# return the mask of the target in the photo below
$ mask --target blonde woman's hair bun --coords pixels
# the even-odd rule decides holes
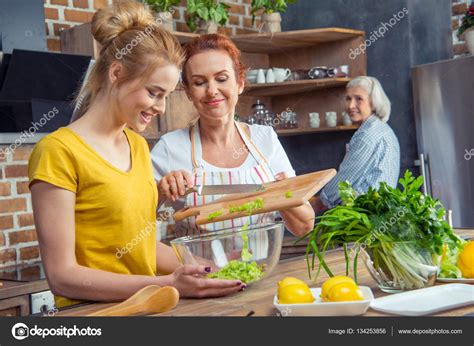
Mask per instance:
[[[110,7],[99,10],[93,16],[91,25],[93,37],[103,46],[108,45],[115,38],[125,31],[133,29],[142,29],[150,25],[154,22],[154,17],[150,10],[141,3],[133,2],[124,2],[122,3],[117,3]]]

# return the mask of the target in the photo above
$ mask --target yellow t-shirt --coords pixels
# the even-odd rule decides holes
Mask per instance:
[[[36,145],[29,159],[29,175],[30,183],[35,180],[40,180],[76,193],[75,216],[75,253],[78,264],[91,268],[122,274],[147,275],[156,275],[156,211],[158,196],[157,188],[153,176],[149,149],[145,140],[139,135],[128,129],[124,130],[131,148],[131,170],[127,173],[115,167],[103,158],[74,132],[68,128],[61,128],[41,139]],[[55,296],[56,306],[61,307],[81,302]]]

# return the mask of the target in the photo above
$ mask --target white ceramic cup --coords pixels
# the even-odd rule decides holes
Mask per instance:
[[[320,126],[320,118],[319,113],[315,112],[310,112],[309,115],[309,119],[310,127],[313,128],[319,128]]]
[[[337,113],[335,112],[326,112],[325,116],[326,122],[327,127],[336,127],[337,125]]]
[[[352,125],[352,121],[348,113],[346,112],[342,112],[342,117],[343,125],[348,126]]]
[[[273,67],[272,69],[275,77],[275,81],[278,82],[282,82],[287,80],[291,75],[291,70],[287,68],[277,68]]]
[[[252,77],[255,78],[257,77],[258,73],[259,70],[257,69],[250,69],[249,71],[248,69],[246,76],[252,78]]]
[[[263,69],[259,69],[258,72],[256,82],[260,84],[266,83],[266,79],[264,70]]]
[[[268,69],[266,73],[266,83],[275,83],[276,79],[275,81],[275,76],[272,69]]]

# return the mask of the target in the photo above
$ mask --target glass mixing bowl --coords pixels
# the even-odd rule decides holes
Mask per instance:
[[[260,224],[244,227],[226,229],[214,232],[178,238],[171,241],[172,246],[182,264],[198,264],[211,267],[210,277],[226,279],[237,279],[247,284],[259,281],[270,273],[278,262],[282,246],[284,227],[282,222],[267,224]]]

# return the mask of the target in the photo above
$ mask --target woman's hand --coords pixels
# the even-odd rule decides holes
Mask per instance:
[[[211,270],[211,268],[200,265],[183,265],[174,271],[171,275],[171,285],[175,287],[179,292],[181,297],[188,298],[199,298],[222,297],[245,289],[246,285],[238,280],[233,280],[211,279],[205,277]]]
[[[179,197],[184,195],[187,188],[192,188],[193,186],[192,178],[190,173],[184,170],[178,170],[176,171],[172,171],[166,175],[159,181],[158,186],[160,195],[164,195],[167,199],[169,199],[174,203]]]
[[[310,204],[307,203],[301,206],[279,211],[282,218],[285,223],[286,228],[293,234],[299,237],[304,235],[313,229],[315,213]],[[275,175],[275,181],[280,181],[288,178],[288,175],[284,172],[280,172]]]
[[[280,181],[288,178],[288,177],[287,173],[283,172],[280,172],[275,175],[275,179],[276,181]]]

